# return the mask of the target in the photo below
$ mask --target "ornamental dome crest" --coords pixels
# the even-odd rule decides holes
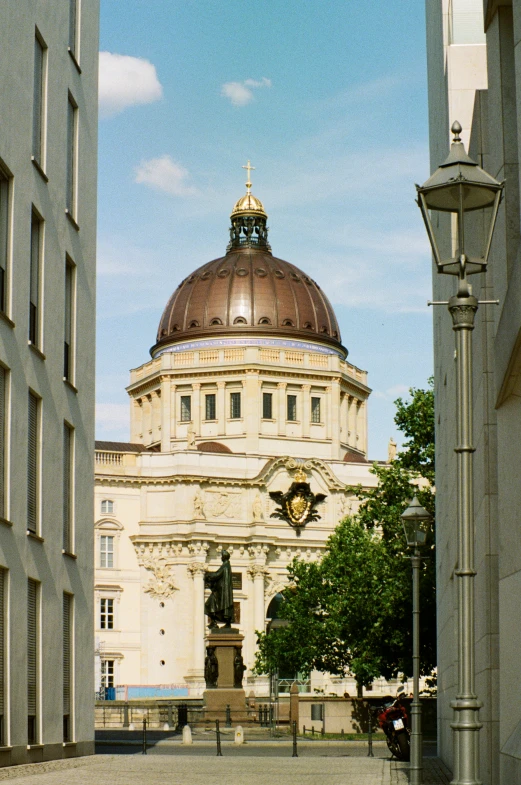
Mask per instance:
[[[346,357],[347,352],[341,343],[339,327],[331,304],[319,285],[304,272],[293,264],[273,256],[268,240],[267,216],[261,201],[251,194],[250,172],[252,168],[248,160],[247,193],[237,201],[231,214],[230,240],[225,256],[206,263],[182,281],[169,299],[160,321],[156,343],[150,351],[153,357],[175,344],[194,339],[233,336],[266,336],[318,343]]]

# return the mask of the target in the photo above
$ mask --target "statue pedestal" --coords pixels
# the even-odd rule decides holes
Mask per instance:
[[[234,661],[237,653],[242,653],[242,642],[244,638],[236,628],[216,628],[209,631],[205,640],[205,646],[214,648],[218,664],[217,686],[213,688],[207,688],[203,694],[204,712],[205,722],[214,722],[217,718],[223,725],[226,721],[226,706],[230,707],[231,722],[233,726],[248,723],[248,715],[245,692],[243,688],[241,678],[241,687],[235,687],[235,676]]]

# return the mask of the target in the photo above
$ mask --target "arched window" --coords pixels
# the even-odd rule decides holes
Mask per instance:
[[[114,512],[114,504],[113,500],[105,499],[101,501],[101,514],[113,514]]]

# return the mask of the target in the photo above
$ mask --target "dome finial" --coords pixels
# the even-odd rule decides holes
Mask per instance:
[[[242,168],[247,170],[248,173],[247,178],[247,182],[245,183],[247,190],[247,194],[250,194],[252,185],[251,178],[251,174],[250,174],[252,170],[255,170],[255,167],[251,166],[250,160],[249,159],[246,166],[242,166]]]

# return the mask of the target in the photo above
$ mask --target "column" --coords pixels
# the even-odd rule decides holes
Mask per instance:
[[[192,424],[196,437],[200,437],[201,407],[201,395],[200,390],[201,386],[200,383],[193,383],[192,388],[193,392],[191,406],[191,414]]]
[[[283,382],[277,384],[278,388],[278,436],[286,436],[286,392],[287,384]]]
[[[349,396],[348,421],[348,444],[353,447],[356,443],[356,414],[357,400],[353,396]]]
[[[259,431],[260,427],[259,410],[260,387],[259,382],[259,375],[257,371],[247,370],[246,379],[243,383],[243,395],[244,417],[246,436],[246,453],[258,453],[259,449]]]
[[[367,453],[367,402],[363,401],[360,406],[359,419],[359,433],[360,437],[358,446],[364,453]]]
[[[359,400],[356,403],[356,412],[355,419],[356,425],[355,432],[356,430],[355,441],[355,445],[357,449],[361,449],[361,438],[362,416],[362,410],[363,402]]]
[[[219,381],[217,384],[217,397],[216,401],[217,413],[217,425],[218,435],[225,435],[226,429],[225,425],[226,421],[226,415],[225,406],[226,408],[225,389],[226,385],[224,381]]]
[[[170,378],[166,376],[161,378],[161,395],[160,399],[161,407],[161,452],[171,452],[171,405],[170,382]]]
[[[133,399],[131,406],[131,441],[135,443],[141,443],[143,436],[143,416],[142,399]]]
[[[143,413],[143,444],[150,444],[151,440],[152,426],[152,397],[150,393],[144,396],[143,402],[144,406]]]
[[[332,456],[335,460],[339,458],[340,442],[340,383],[339,379],[332,379],[331,396],[331,418],[332,440]]]
[[[204,603],[204,575],[207,569],[206,563],[197,561],[189,564],[187,569],[193,580],[193,629],[192,652],[192,665],[188,672],[194,678],[204,678],[205,646],[205,626]]]
[[[152,416],[151,420],[152,434],[152,441],[155,442],[160,441],[161,437],[161,432],[160,428],[161,422],[161,390],[157,389],[152,392],[152,398],[151,402],[152,408]]]
[[[302,434],[304,438],[310,438],[311,409],[311,398],[310,396],[311,386],[307,384],[302,386]]]
[[[331,387],[329,386],[325,388],[326,419],[326,439],[330,440],[332,437],[332,420],[331,391]]]
[[[171,383],[170,388],[170,433],[171,439],[175,439],[177,432],[177,406],[176,393],[177,385]]]
[[[348,438],[348,396],[345,392],[341,392],[341,396],[340,411],[341,409],[340,422],[341,424],[340,441],[346,445]]]

